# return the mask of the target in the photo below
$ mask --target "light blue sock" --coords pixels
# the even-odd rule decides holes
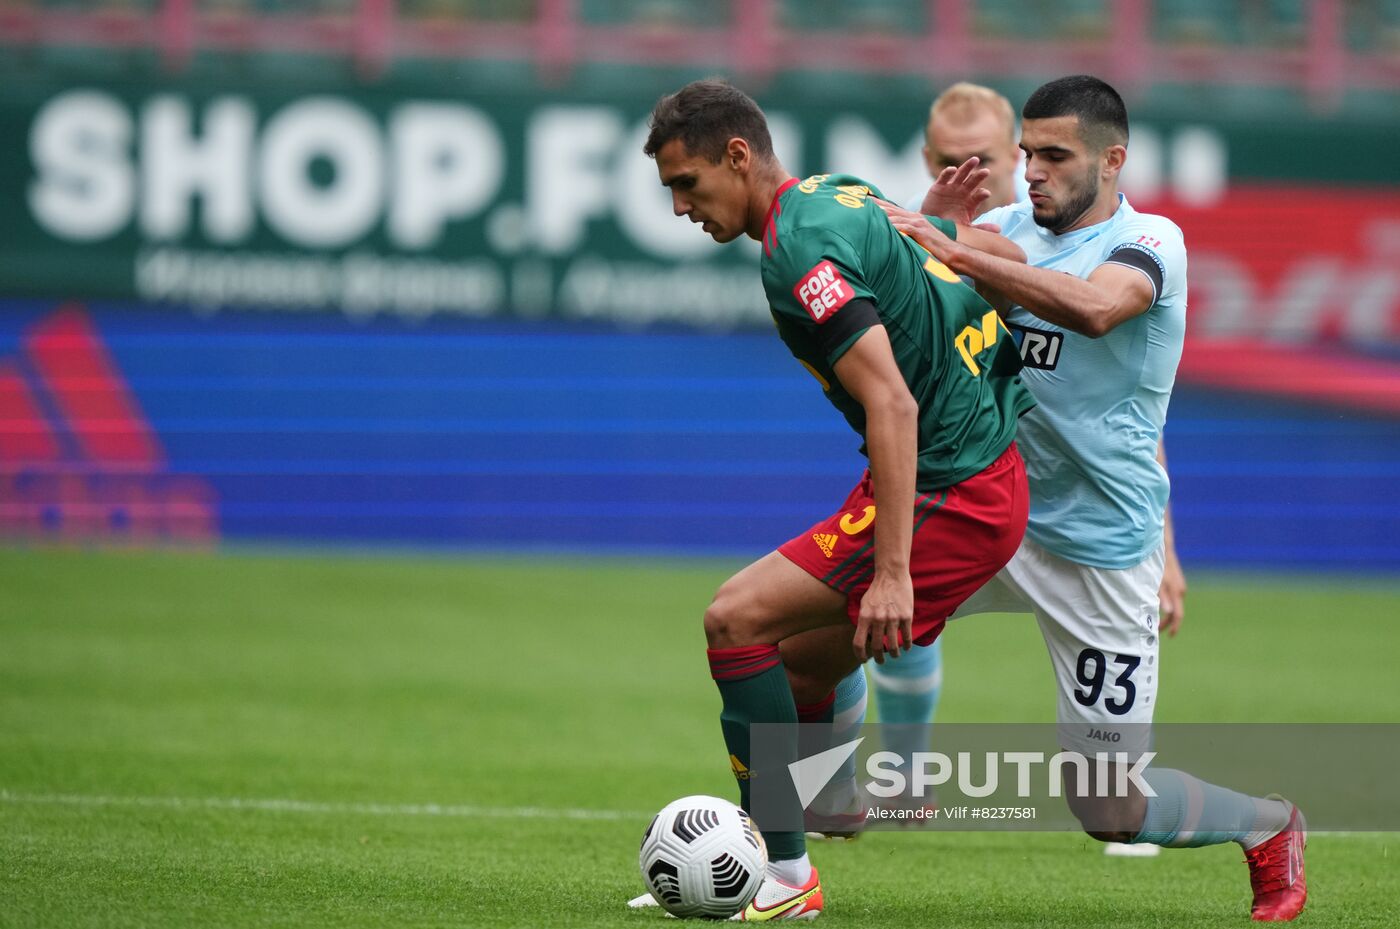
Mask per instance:
[[[1142,829],[1132,842],[1172,847],[1200,847],[1234,841],[1250,848],[1280,831],[1288,822],[1289,808],[1279,800],[1255,798],[1205,782],[1179,770],[1162,768],[1149,768],[1143,772],[1143,778],[1158,796],[1147,798],[1147,808]]]
[[[914,752],[924,752],[929,750],[927,726],[933,721],[940,695],[942,680],[942,641],[937,639],[929,646],[914,646],[911,651],[881,665],[869,664],[871,675],[875,688],[885,749],[895,752],[907,760]]]
[[[838,684],[835,691],[835,701],[833,707],[833,724],[832,745],[837,746],[845,744],[857,737],[865,719],[867,706],[867,683],[864,669],[858,667]],[[856,768],[856,754],[852,755],[842,766],[834,779],[854,780]]]
[[[867,703],[867,687],[864,669],[858,667],[837,685],[832,710],[830,745],[837,746],[845,744],[858,737],[864,722]],[[815,799],[810,808],[816,812],[828,814],[845,813],[850,811],[858,795],[856,776],[857,755],[853,753],[842,765]]]

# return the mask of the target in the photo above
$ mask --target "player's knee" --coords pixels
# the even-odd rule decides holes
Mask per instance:
[[[1084,833],[1100,841],[1126,843],[1131,841],[1141,829],[1146,810],[1145,799],[1138,794],[1120,797],[1102,796],[1094,792],[1088,795],[1076,795],[1067,790],[1066,799],[1071,811],[1079,821]]]
[[[1071,810],[1079,821],[1082,829],[1085,834],[1101,842],[1118,842],[1125,843],[1131,841],[1134,833],[1121,828],[1114,821],[1114,812],[1101,803],[1096,803],[1082,799],[1068,798]]]
[[[713,648],[729,648],[760,644],[756,638],[756,624],[752,622],[751,612],[745,609],[744,598],[731,582],[726,582],[716,594],[705,612],[703,621],[708,647]]]

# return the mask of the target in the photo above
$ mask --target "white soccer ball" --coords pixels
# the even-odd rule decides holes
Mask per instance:
[[[719,798],[700,795],[681,798],[667,805],[654,817],[643,838],[639,857],[640,869],[649,891],[661,906],[675,916],[726,919],[746,907],[756,895],[766,872],[767,852],[763,839],[747,814],[735,804]]]

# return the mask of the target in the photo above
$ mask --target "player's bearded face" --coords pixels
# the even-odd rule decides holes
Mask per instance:
[[[1074,227],[1094,205],[1100,193],[1104,151],[1093,148],[1083,140],[1076,115],[1024,120],[1020,148],[1026,153],[1026,179],[1029,184],[1034,220],[1040,226],[1058,234]]]
[[[1077,176],[1073,175],[1059,179],[1052,178],[1042,186],[1032,185],[1032,192],[1046,194],[1046,199],[1034,198],[1033,218],[1038,225],[1058,234],[1069,228],[1092,207],[1097,198],[1099,190],[1099,167],[1095,162]]]

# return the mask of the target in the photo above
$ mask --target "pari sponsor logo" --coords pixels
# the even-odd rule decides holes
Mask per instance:
[[[1025,367],[1046,370],[1053,370],[1057,367],[1064,338],[1063,333],[1057,331],[1036,329],[1012,324],[1008,327],[1018,339],[1020,356]]]
[[[868,795],[886,800],[899,797],[929,799],[937,788],[952,784],[964,797],[987,798],[1014,784],[1015,798],[1030,800],[1042,795],[1059,797],[1063,794],[1062,769],[1073,767],[1077,795],[1107,798],[1135,795],[1157,796],[1142,775],[1157,753],[1145,752],[1132,759],[1127,752],[1099,752],[1092,755],[1071,751],[1056,752],[1020,751],[971,753],[916,752],[906,758],[892,751],[877,751],[868,756],[863,769],[868,780],[860,786]],[[864,741],[860,738],[789,764],[788,769],[803,809],[807,808]]]
[[[163,446],[87,314],[77,307],[65,307],[30,326],[22,336],[19,352],[0,359],[0,537],[62,542],[209,543],[218,538],[216,493],[202,477],[174,473],[168,468]]]

